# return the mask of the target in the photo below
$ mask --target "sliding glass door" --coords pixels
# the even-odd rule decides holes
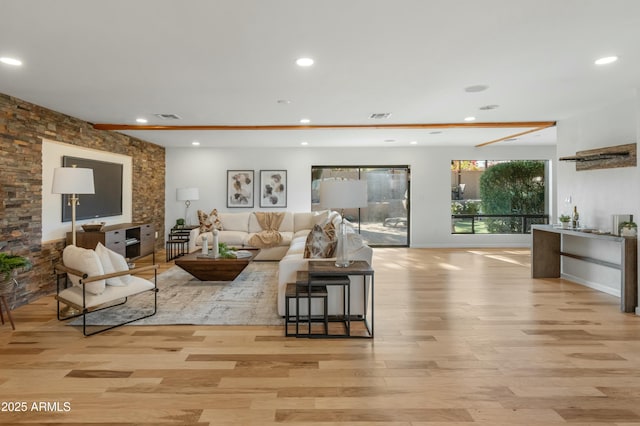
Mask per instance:
[[[328,180],[358,179],[367,181],[368,195],[368,206],[365,208],[345,210],[345,217],[352,222],[365,241],[372,246],[409,246],[410,212],[409,186],[410,182],[410,170],[408,166],[379,166],[361,167],[345,166],[341,167],[333,166],[312,166],[312,185],[311,196],[312,210],[322,210],[320,196],[320,188],[323,181]]]

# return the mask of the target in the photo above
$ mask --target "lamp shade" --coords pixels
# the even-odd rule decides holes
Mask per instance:
[[[86,168],[66,167],[62,167],[60,168],[55,168],[54,172],[52,188],[52,193],[57,194],[95,194],[93,169]]]
[[[367,207],[368,196],[367,195],[367,182],[363,180],[337,180],[333,181],[322,181],[320,189],[320,203],[323,208],[337,208],[341,209]]]
[[[199,189],[197,188],[178,188],[176,193],[177,201],[188,201],[199,200]]]

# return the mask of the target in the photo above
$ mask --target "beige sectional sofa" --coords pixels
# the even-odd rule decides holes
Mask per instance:
[[[287,283],[295,282],[297,270],[307,270],[309,259],[304,257],[306,239],[314,225],[331,221],[335,224],[337,230],[341,217],[335,212],[324,211],[320,212],[286,212],[279,231],[282,236],[282,241],[278,246],[262,249],[256,260],[279,261],[278,288],[278,315],[285,316],[285,292]],[[263,230],[253,212],[219,212],[218,217],[222,228],[219,232],[218,241],[237,247],[249,246],[249,241],[253,235]],[[366,260],[371,264],[373,250],[363,242],[359,235],[351,228],[348,234],[347,247],[350,260]],[[362,277],[351,277],[351,315],[358,315],[364,313],[363,287],[364,283]],[[342,287],[329,287],[328,308],[329,315],[342,314]],[[200,228],[195,228],[191,233],[189,243],[189,252],[200,250],[204,236],[208,239],[209,245],[213,240],[212,232],[200,233]],[[315,312],[319,307],[315,300],[311,310]],[[295,305],[290,303],[290,312],[295,314]]]

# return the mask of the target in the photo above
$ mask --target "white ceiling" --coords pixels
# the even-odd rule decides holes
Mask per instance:
[[[74,0],[0,0],[0,55],[22,59],[21,68],[0,64],[0,92],[95,123],[135,124],[136,117],[146,117],[152,125],[298,125],[301,118],[311,118],[311,125],[366,124],[462,123],[466,116],[477,116],[477,122],[555,121],[632,95],[640,85],[640,0],[225,0],[120,0],[98,1]],[[519,133],[528,129],[465,129],[398,130],[351,129],[232,131],[130,131],[124,132],[167,147],[187,147],[196,139],[204,146],[245,147],[272,146],[293,147],[306,140],[310,146],[408,146],[411,140],[419,146],[474,145]],[[499,144],[555,144],[553,128]],[[621,60],[604,68],[594,65],[595,58],[617,54]],[[296,67],[295,60],[303,55],[316,59],[311,68]],[[152,116],[156,113],[176,113],[182,120],[169,122]],[[390,118],[375,121],[368,118],[371,113],[391,112]],[[484,92],[468,93],[463,89],[473,85],[488,85]],[[496,110],[478,110],[482,105],[500,105]]]

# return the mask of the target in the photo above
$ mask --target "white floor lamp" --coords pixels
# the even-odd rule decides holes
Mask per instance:
[[[344,210],[350,208],[356,208],[367,207],[368,198],[367,191],[367,182],[363,180],[337,180],[333,181],[322,181],[320,189],[320,203],[323,208],[334,208],[341,209],[341,215],[342,219],[338,235],[338,243],[335,267],[348,267],[350,263],[348,257],[346,240],[347,226],[344,220]]]
[[[72,244],[76,246],[76,207],[79,203],[79,199],[78,194],[95,194],[94,184],[93,169],[85,168],[78,168],[74,166],[68,167],[55,168],[53,178],[52,193],[57,194],[69,195],[68,202],[71,207],[72,225]]]
[[[184,219],[185,219],[187,225],[190,225],[191,223],[188,216],[188,211],[191,201],[199,200],[199,188],[178,188],[176,193],[176,197],[178,201],[185,201],[185,215]]]

